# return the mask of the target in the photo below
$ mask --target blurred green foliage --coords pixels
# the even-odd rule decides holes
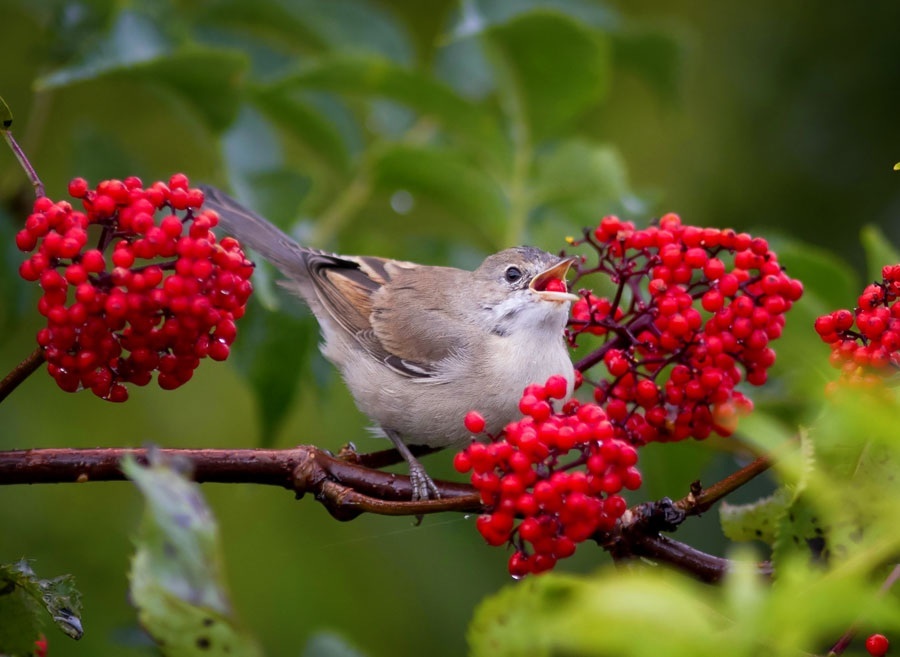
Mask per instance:
[[[799,423],[815,421],[828,353],[809,329],[816,314],[854,305],[864,258],[858,235],[863,223],[879,223],[889,238],[899,238],[900,180],[890,167],[898,156],[894,43],[900,4],[884,1],[857,6],[702,2],[675,8],[658,0],[635,4],[584,0],[446,0],[214,1],[6,0],[0,4],[0,92],[15,114],[14,131],[54,198],[62,197],[67,179],[141,176],[148,182],[182,170],[192,178],[225,186],[305,243],[346,252],[366,252],[437,264],[474,265],[489,251],[527,241],[552,251],[605,214],[617,213],[642,223],[664,210],[678,210],[687,222],[757,230],[770,237],[789,273],[805,282],[807,294],[790,314],[771,382],[753,394],[760,411],[746,429],[749,440],[791,434]],[[340,525],[308,499],[298,504],[281,490],[209,485],[203,491],[218,518],[234,605],[269,654],[369,654],[462,655],[474,607],[507,582],[503,552],[482,545],[469,517],[438,517],[414,528],[408,519],[366,517]],[[43,372],[36,373],[0,407],[0,448],[158,444],[168,447],[237,447],[310,443],[332,448],[353,439],[364,449],[382,447],[364,436],[365,421],[315,347],[317,328],[303,308],[280,294],[264,269],[255,276],[258,293],[244,320],[231,365],[206,363],[188,386],[169,394],[148,386],[122,406],[59,391]],[[568,631],[609,615],[608,602],[631,590],[620,613],[646,655],[683,641],[684,655],[775,641],[796,624],[817,641],[835,637],[872,596],[871,566],[895,544],[874,538],[862,558],[822,584],[798,574],[798,585],[772,597],[745,576],[718,593],[672,578],[541,580],[484,602],[470,633],[477,654],[510,639],[490,623],[508,607],[523,627],[550,640],[523,644],[579,652],[593,635]],[[79,644],[50,633],[52,655],[153,655],[126,597],[130,541],[141,507],[138,492],[121,483],[0,488],[0,564],[31,557],[38,572],[73,572],[84,595],[86,635]],[[35,347],[34,292],[19,279],[13,236],[29,210],[31,189],[12,155],[0,156],[0,370],[7,371]],[[646,484],[634,500],[683,495],[692,480],[713,481],[735,468],[734,439],[647,447],[640,456]],[[713,515],[682,527],[677,538],[720,553],[725,545]],[[641,629],[684,603],[692,613],[673,635]],[[520,616],[517,598],[538,608],[547,595],[560,608],[556,617]],[[602,554],[586,546],[564,567],[573,573],[595,568]],[[873,272],[892,251],[871,231],[865,242]],[[806,618],[789,614],[791,592],[823,601]],[[429,458],[432,475],[452,477],[448,454]],[[736,496],[746,503],[773,489],[764,481]],[[825,466],[809,483],[818,490],[833,471]],[[888,419],[874,412],[869,419],[887,435]],[[705,647],[699,627],[722,632]],[[844,595],[847,613],[830,612]]]

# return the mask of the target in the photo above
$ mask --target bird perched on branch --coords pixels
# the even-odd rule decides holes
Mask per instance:
[[[553,375],[564,375],[571,394],[574,372],[563,337],[571,302],[579,298],[568,292],[563,279],[575,258],[562,258],[529,246],[512,247],[489,256],[473,271],[367,256],[337,255],[301,246],[275,226],[213,186],[201,186],[205,194],[204,208],[218,212],[220,228],[273,263],[287,279],[284,283],[307,303],[321,326],[323,355],[338,367],[359,409],[373,420],[409,464],[414,500],[438,496],[436,487],[407,446],[411,444],[442,448],[472,439],[464,424],[464,415],[475,409],[485,418],[487,433],[495,434],[519,415],[518,402],[526,385],[543,382]]]

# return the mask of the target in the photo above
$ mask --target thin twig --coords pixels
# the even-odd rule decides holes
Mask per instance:
[[[699,481],[692,485],[690,494],[675,502],[675,506],[684,512],[686,516],[701,515],[717,502],[729,494],[747,483],[770,468],[773,463],[767,456],[761,456],[746,466],[726,477],[720,481],[706,488],[701,488]]]
[[[0,382],[0,403],[29,376],[39,368],[44,363],[44,354],[42,348],[38,347],[25,359],[11,370]]]
[[[42,182],[24,152],[16,141],[9,128],[0,130],[12,151],[26,174],[34,189],[36,198],[40,198],[45,196],[45,190]]]

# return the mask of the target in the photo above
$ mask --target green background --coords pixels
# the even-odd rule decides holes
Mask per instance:
[[[793,400],[803,382],[822,380],[826,349],[811,338],[810,319],[827,308],[852,305],[857,279],[818,248],[831,249],[863,271],[860,227],[874,222],[899,239],[900,185],[891,165],[900,158],[896,40],[900,3],[842,3],[671,3],[519,2],[276,2],[3,2],[0,6],[0,93],[17,116],[13,128],[54,199],[72,176],[166,178],[174,171],[229,187],[306,242],[338,251],[367,252],[438,264],[475,265],[488,252],[522,241],[557,251],[565,238],[613,211],[645,223],[665,210],[678,211],[686,222],[749,229],[781,241],[791,273],[815,284],[790,322],[778,377],[755,397],[774,414],[796,420],[805,410]],[[339,524],[314,502],[275,488],[211,485],[203,488],[220,522],[231,591],[241,618],[272,655],[301,654],[310,635],[333,630],[367,655],[464,653],[466,626],[478,601],[507,583],[504,551],[487,547],[474,530],[474,518],[435,515],[416,528],[408,518],[365,517]],[[115,406],[86,394],[66,395],[41,370],[0,406],[0,448],[87,446],[243,447],[310,443],[333,449],[350,440],[363,449],[378,449],[336,375],[315,351],[315,326],[302,310],[259,278],[260,300],[282,308],[272,313],[257,300],[240,326],[236,357],[227,364],[205,362],[188,385],[175,392],[134,388],[127,404]],[[85,639],[75,644],[51,629],[52,655],[151,655],[128,603],[126,571],[142,503],[136,490],[121,482],[0,488],[0,563],[28,556],[41,577],[73,572],[84,595]],[[0,371],[6,372],[34,348],[36,294],[14,273],[21,260],[11,239],[29,210],[30,190],[11,153],[0,157]],[[693,478],[709,481],[735,467],[724,441],[645,448],[641,456],[647,484],[634,499],[682,495]],[[714,517],[678,533],[702,549],[724,549]],[[607,559],[587,544],[563,569],[584,572]],[[427,460],[432,475],[453,477],[447,453]]]

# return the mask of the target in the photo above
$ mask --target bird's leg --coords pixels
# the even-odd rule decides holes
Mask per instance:
[[[383,429],[386,435],[403,458],[408,463],[410,480],[412,488],[412,501],[435,499],[440,497],[439,490],[427,473],[424,467],[412,453],[408,447],[402,440],[397,432],[389,429]]]

